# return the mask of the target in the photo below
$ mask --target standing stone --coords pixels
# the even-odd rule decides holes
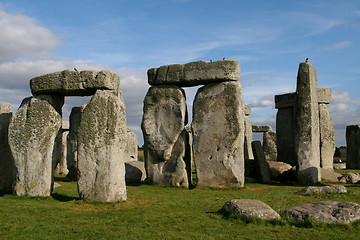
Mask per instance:
[[[85,108],[82,115],[78,135],[78,190],[80,197],[91,201],[110,202],[115,202],[127,199],[125,180],[125,151],[127,126],[126,125],[126,111],[121,92],[118,90],[97,90],[95,94]]]
[[[61,143],[61,125],[62,121],[61,112],[61,108],[64,102],[64,97],[59,95],[41,95],[24,99],[20,107],[12,119],[9,126],[9,143],[14,160],[16,169],[15,185],[13,190],[15,195],[40,196],[50,196],[53,184],[53,172],[58,156]]]
[[[360,124],[356,125],[351,125],[346,127],[346,142],[347,146],[346,155],[346,168],[349,169],[360,169]]]
[[[295,167],[297,164],[295,149],[295,141],[294,143],[295,135],[295,117],[294,106],[296,97],[296,93],[288,93],[290,94],[276,95],[275,98],[275,106],[278,110],[276,118],[276,133],[277,155],[277,161],[287,163]]]
[[[191,161],[190,157],[188,133],[185,129],[185,125],[187,122],[187,114],[185,93],[181,88],[174,86],[156,86],[149,89],[144,101],[144,113],[142,121],[142,130],[144,138],[144,150],[145,164],[147,176],[147,181],[154,184],[184,186],[189,186],[188,172],[191,171],[188,167]]]
[[[321,163],[321,167],[325,169],[332,170],[333,170],[333,160],[336,146],[335,145],[335,136],[334,127],[328,110],[325,103],[319,103],[319,111],[320,131],[320,145]]]
[[[253,151],[254,155],[254,159],[256,164],[256,166],[260,180],[262,183],[266,183],[268,184],[272,183],[271,173],[269,163],[266,161],[264,153],[260,141],[253,141],[252,144]]]
[[[254,159],[253,153],[252,149],[251,144],[253,140],[253,134],[252,127],[249,116],[251,114],[251,110],[250,106],[246,105],[245,104],[245,108],[244,127],[245,131],[244,150],[244,156],[245,160],[252,159]]]
[[[9,144],[8,139],[8,129],[12,115],[12,105],[8,103],[0,103],[0,191],[11,192],[13,183],[14,168],[14,164]]]
[[[64,129],[63,127],[61,137],[61,143],[60,154],[58,159],[57,164],[55,171],[55,175],[60,174],[62,174],[67,175],[69,171],[68,172],[67,165],[67,142],[69,131],[69,129]]]
[[[137,137],[135,133],[130,131],[129,127],[126,134],[127,136],[127,138],[125,150],[125,154],[127,158],[126,162],[127,161],[137,161],[138,159],[138,142]]]
[[[272,131],[268,131],[263,133],[263,147],[265,158],[268,161],[276,161],[277,159],[277,150],[276,137],[276,133]]]
[[[298,181],[303,184],[315,184],[321,180],[320,163],[320,149],[319,145],[320,141],[319,124],[319,113],[317,91],[316,69],[308,62],[303,63],[300,63],[297,81],[297,97],[295,105],[295,148],[298,164],[297,173],[298,171]]]
[[[67,142],[67,168],[69,171],[66,177],[68,180],[75,181],[77,180],[77,161],[78,139],[78,130],[80,125],[81,119],[82,114],[86,106],[87,105],[82,105],[84,106],[77,106],[73,107],[70,116],[69,120],[70,124],[68,137]]]
[[[197,186],[230,187],[244,187],[244,106],[240,82],[222,82],[222,83],[206,85],[198,90],[193,105],[193,119],[192,123],[193,135],[193,148],[197,174]]]

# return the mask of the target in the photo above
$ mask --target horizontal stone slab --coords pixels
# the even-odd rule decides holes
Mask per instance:
[[[264,126],[252,125],[252,131],[255,132],[267,132],[272,131],[272,130],[271,126],[263,125]]]
[[[329,104],[331,99],[331,88],[319,88],[317,89],[318,97],[318,103],[322,103]]]
[[[239,63],[235,60],[222,60],[214,62],[198,61],[192,62],[185,64],[181,64],[165,65],[158,68],[152,68],[148,70],[148,83],[153,86],[158,85],[175,85],[181,87],[188,87],[202,85],[215,82],[232,81],[239,81],[241,71]]]
[[[36,77],[30,80],[30,86],[32,94],[36,95],[39,94],[45,94],[58,93],[67,96],[87,96],[94,95],[97,89],[106,90],[115,90],[119,88],[120,81],[120,77],[116,74],[110,71],[105,70],[99,71],[91,71],[87,70],[79,72],[80,71],[63,70],[65,71],[51,73]]]
[[[283,94],[279,95],[275,95],[275,108],[279,109],[280,108],[286,108],[290,107],[290,108],[295,106],[296,96],[296,92],[292,92],[292,93]],[[331,88],[317,88],[318,102],[319,103],[323,103],[328,104],[330,103],[331,95]]]

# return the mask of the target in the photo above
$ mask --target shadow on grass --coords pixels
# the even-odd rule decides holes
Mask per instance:
[[[75,200],[82,200],[80,199],[82,198],[78,197],[69,196],[57,193],[54,193],[50,196],[54,199],[61,202],[67,202]]]

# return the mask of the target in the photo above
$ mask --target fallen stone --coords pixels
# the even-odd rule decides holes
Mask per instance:
[[[14,180],[15,167],[8,140],[8,129],[12,116],[12,105],[9,103],[0,103],[0,191],[11,192]]]
[[[254,155],[254,159],[256,164],[260,180],[260,182],[269,184],[272,183],[271,174],[269,164],[266,160],[264,154],[260,141],[253,141],[252,143],[252,147]]]
[[[333,163],[333,168],[337,170],[342,169],[346,169],[346,163]]]
[[[15,183],[13,191],[15,195],[22,196],[22,195],[33,196],[50,196],[53,185],[53,173],[56,161],[59,155],[61,143],[61,125],[62,121],[61,112],[61,108],[64,102],[64,97],[57,95],[41,95],[24,99],[20,107],[12,119],[9,126],[9,143],[14,160],[16,171]]]
[[[142,123],[142,130],[144,138],[144,154],[147,177],[147,181],[152,184],[183,186],[189,186],[190,179],[188,177],[190,169],[191,155],[190,157],[189,133],[184,129],[187,122],[187,114],[185,92],[181,88],[174,86],[156,86],[149,89],[144,101],[144,111]]]
[[[61,187],[61,185],[59,183],[55,182],[54,181],[53,188],[53,189]]]
[[[272,178],[276,178],[283,173],[293,168],[292,167],[290,164],[289,164],[282,162],[269,161],[268,163],[270,168],[270,173],[271,171]]]
[[[286,208],[283,213],[292,217],[296,220],[302,222],[306,222],[310,219],[318,222],[331,223],[349,223],[360,219],[360,204],[351,202],[322,201],[317,203],[305,204],[294,207]]]
[[[258,218],[266,220],[279,219],[281,218],[279,214],[275,211],[268,205],[258,200],[244,199],[235,199],[229,201],[225,203],[221,210],[225,215],[232,215],[244,217],[248,219],[254,218]]]
[[[342,174],[337,173],[331,170],[329,170],[321,168],[321,177],[322,181],[327,182],[339,182],[339,180],[342,176]]]
[[[153,86],[160,85],[175,85],[181,87],[186,87],[202,85],[216,82],[233,81],[238,81],[240,77],[240,72],[241,72],[239,63],[235,60],[221,60],[223,61],[210,62],[200,61],[192,62],[185,64],[181,64],[165,65],[158,68],[153,68],[148,70],[148,83]]]
[[[338,193],[347,193],[346,187],[341,185],[332,185],[328,186],[319,186],[321,187],[313,186],[309,186],[302,189],[295,193],[300,194],[319,194]]]
[[[134,161],[133,160],[125,162],[125,178],[126,184],[139,184],[145,181],[146,177],[146,172],[144,162],[140,161]]]
[[[198,186],[227,187],[244,187],[244,106],[240,83],[232,81],[206,85],[198,90],[194,100],[193,109],[194,108],[192,125],[193,133],[193,146],[194,158],[196,166]]]
[[[80,197],[90,201],[109,202],[116,202],[126,200],[127,196],[125,181],[125,156],[126,134],[127,130],[126,121],[126,109],[123,101],[122,94],[119,90],[97,90],[97,91],[85,108],[81,117],[81,121],[78,131],[78,190]]]
[[[339,180],[340,182],[344,182],[353,184],[360,183],[360,174],[356,173],[347,173],[343,175]]]
[[[30,80],[30,85],[31,91],[33,95],[42,94],[51,94],[56,93],[61,94],[67,96],[89,96],[95,94],[96,90],[100,89],[105,90],[115,90],[119,88],[120,80],[119,76],[112,72],[105,70],[99,72],[95,71],[77,71],[66,70],[59,72],[51,73],[36,77]]]

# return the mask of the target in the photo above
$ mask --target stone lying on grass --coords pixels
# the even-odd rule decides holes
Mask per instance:
[[[275,178],[282,174],[283,173],[293,168],[292,167],[290,164],[288,164],[283,162],[269,161],[268,162],[270,167],[270,171],[271,173],[273,178]]]
[[[360,174],[354,173],[347,173],[343,175],[339,180],[340,182],[344,182],[353,184],[360,183]]]
[[[126,184],[139,184],[145,180],[146,176],[146,172],[144,164],[144,162],[140,161],[128,161],[126,162],[125,163],[125,178]]]
[[[342,174],[337,173],[333,171],[321,168],[321,177],[322,181],[327,182],[339,182],[339,180],[342,176]]]
[[[328,186],[318,186],[320,187],[314,186],[309,186],[304,188],[297,192],[297,194],[318,194],[337,193],[346,193],[347,191],[345,186],[339,185],[332,185]]]
[[[242,216],[247,218],[248,219],[254,218],[258,218],[266,220],[279,219],[281,218],[279,214],[275,211],[268,205],[258,200],[244,199],[236,199],[226,202],[225,204],[221,210],[221,212],[225,214],[226,215],[230,215],[234,214],[236,216]]]
[[[307,222],[311,219],[318,222],[331,223],[349,223],[360,219],[360,204],[351,202],[324,201],[315,203],[305,204],[294,207],[286,208],[283,212],[287,215],[291,216],[296,220],[302,222]]]

